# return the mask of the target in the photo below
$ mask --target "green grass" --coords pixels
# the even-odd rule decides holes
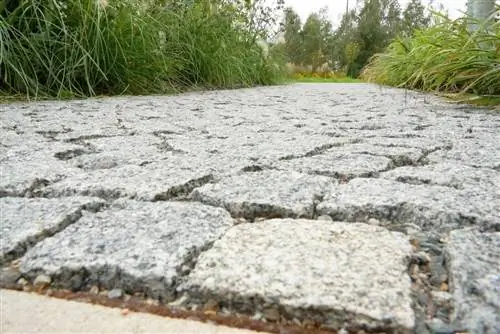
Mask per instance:
[[[500,106],[500,96],[479,96],[472,94],[443,94],[441,95],[449,99],[454,102],[459,103],[472,104],[472,105],[488,107],[495,106]]]
[[[291,83],[358,83],[363,82],[362,80],[354,78],[347,77],[339,78],[326,78],[308,77],[304,77],[299,79],[293,78],[286,80]]]
[[[474,21],[467,17],[453,20],[437,16],[439,22],[430,28],[416,32],[414,37],[407,39],[398,39],[391,43],[385,53],[375,55],[370,61],[363,73],[363,78],[368,81],[387,85],[440,93],[455,94],[471,94],[477,96],[489,96],[500,95],[500,41],[500,22],[485,25],[477,21],[479,28],[472,33],[467,29],[468,25]],[[495,99],[485,98],[484,100],[499,101]]]
[[[127,0],[68,0],[20,1],[21,5],[9,11],[2,10],[6,0],[0,0],[0,93],[5,96],[24,96],[30,98],[69,98],[101,95],[170,93],[188,90],[194,87],[215,88],[232,88],[272,84],[280,81],[283,72],[282,67],[271,58],[266,58],[255,42],[255,31],[236,27],[234,23],[234,8],[226,6],[210,12],[201,4],[187,7],[180,5],[166,9],[155,1]]]

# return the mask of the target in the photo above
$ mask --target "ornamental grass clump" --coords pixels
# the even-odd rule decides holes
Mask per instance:
[[[368,81],[375,82],[386,85],[447,93],[470,93],[478,95],[500,95],[500,23],[492,18],[498,14],[499,6],[496,12],[488,22],[478,22],[469,17],[464,17],[453,21],[436,13],[436,24],[427,29],[415,31],[414,36],[406,39],[399,38],[392,42],[384,53],[374,55],[363,72],[363,78]],[[475,30],[469,29],[473,23],[477,26]]]
[[[256,43],[255,32],[235,25],[228,8],[208,13],[202,6],[203,2],[190,4],[184,1],[92,0],[0,0],[0,89],[2,93],[11,95],[22,94],[32,97],[80,97],[100,95],[165,93],[188,89],[194,86],[224,88],[273,83],[279,79],[282,69],[265,57]]]

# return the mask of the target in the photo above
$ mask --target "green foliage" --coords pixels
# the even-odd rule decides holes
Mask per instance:
[[[302,25],[299,15],[290,8],[285,8],[285,18],[283,23],[284,35],[284,51],[289,61],[296,64],[301,64],[303,55],[302,46],[302,37],[301,33]]]
[[[170,92],[195,86],[212,87],[235,87],[274,83],[281,77],[282,67],[271,58],[266,56],[256,42],[272,19],[269,15],[255,13],[259,8],[258,1],[249,6],[247,2],[196,0],[191,1],[173,0],[168,1],[152,0],[147,1],[133,0],[0,0],[0,89],[10,94],[24,94],[30,96],[54,96],[58,97],[87,96],[102,94],[145,94]]]
[[[364,77],[370,81],[376,82],[387,85],[432,91],[470,93],[481,95],[500,95],[500,46],[498,42],[500,38],[500,21],[479,22],[469,17],[452,20],[436,14],[437,24],[433,27],[417,31],[413,37],[404,39],[398,39],[390,44],[386,52],[375,55],[371,60],[364,73]],[[471,33],[468,28],[473,23],[479,28]],[[500,9],[497,5],[497,14]]]
[[[304,25],[300,28],[300,21],[297,14],[290,9],[287,10],[284,23],[286,52],[290,62],[300,65],[308,65],[315,69],[326,63],[331,66],[332,70],[346,72],[349,76],[357,77],[362,69],[373,55],[384,50],[397,35],[411,36],[415,29],[427,27],[430,23],[430,17],[420,0],[411,0],[403,10],[397,0],[364,0],[357,2],[357,6],[344,14],[338,27],[334,30],[331,23],[326,16],[324,9],[317,13],[312,13],[307,19]]]

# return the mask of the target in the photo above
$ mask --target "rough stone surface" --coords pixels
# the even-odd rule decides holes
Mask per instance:
[[[377,176],[382,171],[388,170],[392,165],[391,159],[381,156],[374,156],[366,154],[338,153],[326,153],[315,156],[289,160],[276,164],[278,168],[289,169],[311,174],[324,175],[344,180],[348,180],[357,177],[364,177]]]
[[[21,256],[32,246],[42,239],[58,233],[68,226],[76,222],[81,216],[84,210],[96,211],[103,207],[104,201],[96,198],[74,197],[67,199],[19,198],[5,197],[0,199],[0,216],[1,220],[0,227],[0,264],[14,259]]]
[[[104,290],[121,289],[126,297],[130,290],[146,292],[152,296],[184,300],[174,292],[201,254],[232,225],[251,223],[265,230],[270,217],[309,217],[323,224],[334,224],[338,221],[364,222],[374,229],[384,228],[407,235],[414,249],[405,278],[411,277],[412,305],[415,317],[414,333],[429,334],[436,329],[460,331],[460,325],[451,324],[450,310],[461,301],[450,281],[461,269],[452,274],[444,256],[452,231],[471,225],[483,233],[500,232],[500,115],[497,110],[449,103],[433,95],[366,84],[295,84],[284,86],[199,92],[169,96],[116,97],[66,101],[0,103],[0,204],[0,226],[11,230],[2,233],[2,269],[6,269],[2,283],[22,282],[25,290],[39,274],[50,276],[53,285],[76,289],[96,289],[101,281],[109,285]],[[458,322],[475,326],[499,308],[484,299],[473,297],[476,313]],[[254,303],[251,318],[277,322],[284,309],[275,309],[270,302]],[[321,307],[338,311],[335,318],[365,319],[364,310],[353,299],[343,312],[328,302]],[[325,328],[342,329],[338,322],[312,318],[291,319],[306,330],[317,323]],[[375,272],[387,265],[374,252],[365,254],[366,267],[376,266]],[[80,211],[84,204],[78,199],[86,196],[99,205],[101,213]],[[301,236],[290,235],[290,241],[317,237],[317,232],[303,228]],[[480,252],[470,252],[470,266],[484,266]],[[18,257],[34,246],[23,259],[25,277],[18,277]],[[287,234],[287,224],[276,227],[276,235]],[[304,243],[300,251],[315,250],[313,243]],[[369,311],[380,315],[385,310],[374,305]],[[313,265],[328,267],[328,263],[318,260]],[[191,306],[197,310],[212,303]],[[32,225],[40,217],[44,224]],[[219,311],[227,315],[228,310],[223,306]],[[74,218],[68,226],[65,216]],[[477,236],[478,243],[488,242]],[[387,274],[390,283],[395,275]],[[363,267],[355,262],[352,268]]]
[[[218,183],[204,185],[194,190],[190,197],[194,200],[216,206],[222,207],[229,211],[234,217],[241,217],[252,220],[257,217],[280,218],[290,217],[313,218],[315,205],[335,184],[335,180],[320,176],[312,176],[295,172],[286,172],[270,170],[260,172],[249,172],[221,179]]]
[[[108,211],[84,214],[82,218],[55,236],[44,240],[29,250],[21,260],[20,269],[26,277],[35,277],[40,274],[49,275],[56,286],[77,290],[90,288],[94,284],[110,290],[115,288],[133,292],[144,292],[152,297],[167,299],[171,298],[178,280],[189,271],[198,254],[208,246],[234,224],[229,214],[225,211],[198,203],[173,202],[163,203],[150,203],[125,200],[117,200]]]
[[[446,249],[450,278],[451,287],[453,294],[455,310],[452,314],[452,320],[458,326],[463,327],[472,333],[480,333],[491,334],[500,332],[500,232],[484,233],[471,229],[451,231],[449,243]]]
[[[108,200],[122,197],[147,201],[170,199],[187,195],[196,187],[205,184],[213,179],[211,172],[208,168],[196,165],[196,161],[173,159],[149,164],[145,166],[127,165],[111,169],[102,169],[96,170],[60,181],[39,191],[41,195],[50,197],[73,196],[79,195],[100,197]]]
[[[393,329],[411,329],[415,322],[409,293],[410,281],[406,271],[411,249],[408,238],[401,234],[388,231],[384,228],[358,223],[327,222],[308,220],[277,219],[268,221],[264,224],[241,224],[230,230],[207,251],[201,255],[197,265],[183,287],[194,300],[214,298],[241,311],[259,309],[265,313],[285,316],[291,319],[295,318],[328,321],[340,328],[347,323],[350,328]]]
[[[500,222],[500,202],[491,200],[491,195],[486,192],[468,193],[447,187],[434,185],[417,185],[382,179],[354,179],[348,183],[339,185],[317,206],[318,215],[329,215],[335,220],[358,221],[367,221],[372,217],[385,220],[392,224],[413,223],[425,230],[432,230],[442,232],[448,232],[453,229],[476,224],[487,226]]]

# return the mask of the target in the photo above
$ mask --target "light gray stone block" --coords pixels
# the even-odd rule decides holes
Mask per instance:
[[[228,229],[233,225],[233,220],[226,211],[198,203],[178,202],[161,202],[153,203],[124,200],[116,200],[108,210],[102,212],[87,214],[58,234],[39,243],[25,254],[21,259],[20,271],[27,277],[33,278],[40,274],[50,276],[55,286],[76,290],[88,289],[95,284],[109,290],[118,288],[126,292],[143,292],[150,297],[168,300],[172,298],[176,287],[182,276],[189,272],[199,253],[206,249]]]
[[[207,184],[194,190],[189,197],[193,200],[216,206],[225,208],[235,217],[241,217],[252,220],[258,217],[277,218],[291,217],[312,218],[315,213],[315,206],[336,183],[336,181],[327,177],[310,175],[293,172],[269,170],[264,171],[243,173],[223,178],[218,183]]]
[[[105,205],[105,201],[96,198],[74,197],[62,199],[24,198],[8,197],[0,198],[0,264],[12,260],[21,256],[32,246],[46,238],[58,233],[77,221],[82,215],[84,210],[96,211]]]
[[[454,311],[452,315],[452,320],[457,327],[466,329],[471,333],[495,334],[500,332],[500,232],[484,233],[471,229],[451,231],[449,242],[446,248],[447,262],[454,305]]]
[[[414,325],[414,315],[411,307],[410,288],[410,279],[406,272],[411,249],[408,238],[398,233],[390,232],[383,228],[359,223],[349,223],[306,220],[276,219],[264,223],[240,224],[231,229],[206,252],[201,255],[196,266],[181,289],[195,302],[214,299],[224,305],[241,312],[259,311],[265,314],[275,313],[289,319],[327,323],[333,328],[339,329],[343,327],[385,330],[393,329],[406,334]]]

